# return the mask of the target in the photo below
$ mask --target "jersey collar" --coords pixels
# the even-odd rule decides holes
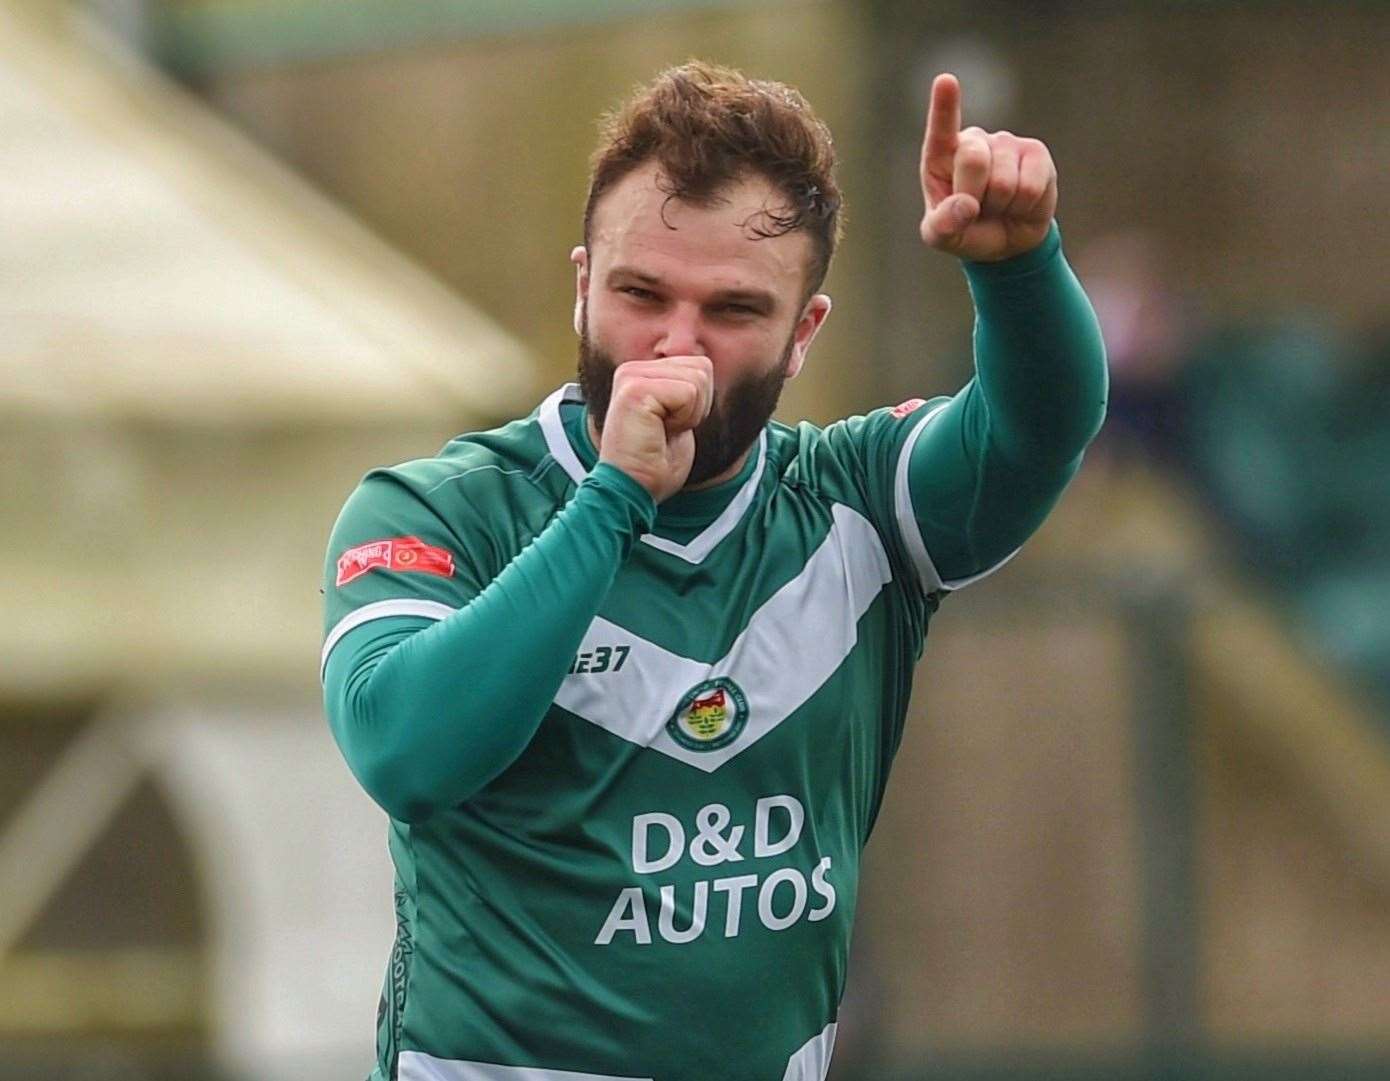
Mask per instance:
[[[699,564],[734,530],[753,503],[766,465],[766,433],[764,429],[753,451],[755,463],[737,493],[718,516],[703,530],[684,544],[648,532],[640,538],[641,542],[692,564]],[[560,413],[560,404],[570,402],[583,403],[583,396],[578,384],[570,383],[559,388],[545,399],[539,408],[539,421],[550,453],[577,485],[588,473],[566,432]]]

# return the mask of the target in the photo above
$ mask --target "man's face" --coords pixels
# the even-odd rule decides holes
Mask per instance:
[[[594,422],[602,429],[616,366],[627,361],[702,354],[712,362],[716,399],[709,415],[695,431],[696,453],[687,487],[720,480],[736,466],[774,410],[783,382],[799,372],[809,347],[831,304],[823,293],[804,301],[805,277],[811,256],[811,240],[801,231],[761,239],[753,231],[762,213],[780,208],[780,196],[766,180],[752,175],[725,188],[711,206],[698,206],[671,199],[659,186],[654,164],[634,170],[601,198],[593,216],[589,249],[576,248],[571,257],[579,269],[575,327],[580,336],[580,378]]]

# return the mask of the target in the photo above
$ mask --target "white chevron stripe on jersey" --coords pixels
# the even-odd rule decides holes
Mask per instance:
[[[769,733],[807,700],[832,676],[857,643],[859,621],[892,575],[881,540],[870,521],[849,507],[833,505],[833,526],[797,576],[781,588],[757,610],[725,656],[712,665],[679,656],[601,617],[592,621],[579,651],[624,647],[630,652],[621,666],[602,672],[567,675],[554,699],[557,705],[623,738],[710,773]],[[730,676],[747,696],[747,726],[731,744],[713,751],[690,750],[675,741],[665,728],[684,695],[702,682]]]
[[[837,1023],[831,1023],[820,1033],[809,1041],[790,1058],[782,1081],[824,1081],[827,1075],[837,1032]]]
[[[462,1060],[441,1059],[421,1052],[405,1051],[398,1056],[397,1081],[652,1081],[652,1079],[627,1076],[603,1075],[529,1067],[517,1067]]]
[[[700,564],[712,550],[733,531],[755,498],[767,461],[767,437],[765,431],[760,433],[755,450],[756,464],[749,477],[720,515],[690,541],[684,544],[649,533],[640,536],[641,542],[692,564]],[[567,384],[548,395],[539,408],[539,422],[550,452],[577,486],[588,474],[570,443],[559,412],[560,405],[565,402],[579,402],[583,400],[577,384]]]

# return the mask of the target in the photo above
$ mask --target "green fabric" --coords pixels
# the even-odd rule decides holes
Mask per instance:
[[[1095,422],[1094,409],[1059,409],[1058,401],[1087,396],[1075,384],[1094,374],[1099,348],[1083,362],[1069,354],[1079,339],[1052,326],[1076,296],[1054,246],[982,272],[967,268],[980,305],[980,377],[956,399],[873,411],[825,426],[769,424],[739,478],[706,492],[681,493],[657,509],[631,478],[593,460],[577,388],[557,390],[528,419],[454,440],[435,457],[371,472],[349,499],[332,533],[325,570],[325,701],[335,736],[364,787],[390,814],[399,928],[378,1032],[377,1081],[402,1073],[470,1075],[500,1066],[668,1081],[764,1081],[823,1076],[846,977],[861,854],[882,803],[925,637],[947,575],[984,569],[1022,540],[1030,516],[1055,496]],[[1033,509],[981,519],[978,510],[1012,493]],[[972,562],[950,557],[954,537],[973,544]]]
[[[1082,453],[1103,420],[1108,383],[1103,342],[1091,305],[1061,252],[1060,233],[1054,223],[1047,239],[1035,250],[1001,263],[963,263],[977,312],[974,337],[976,373],[973,379],[930,420],[914,447],[908,474],[912,500],[925,545],[941,578],[948,584],[989,570],[1014,552],[1045,518],[1080,465]]]
[[[741,486],[688,544],[643,533],[607,588],[557,575],[547,591],[593,590],[598,608],[537,724],[530,684],[556,644],[534,647],[527,633],[550,618],[552,595],[531,596],[486,628],[475,623],[463,649],[490,658],[485,666],[455,652],[415,656],[413,686],[402,675],[390,722],[414,743],[413,727],[436,732],[417,754],[468,755],[490,728],[518,728],[530,741],[477,791],[450,804],[462,789],[393,796],[390,844],[397,875],[397,945],[387,976],[374,1081],[403,1073],[485,1074],[482,1064],[673,1081],[778,1081],[787,1076],[821,1077],[845,980],[861,853],[882,800],[933,604],[900,533],[907,500],[895,479],[918,416],[882,409],[825,427],[769,425]],[[335,526],[325,570],[326,695],[356,667],[351,657],[404,607],[439,625],[469,622],[475,597],[519,562],[592,481],[560,414],[581,401],[568,387],[523,421],[455,440],[434,457],[373,472],[352,496]],[[729,1017],[757,1016],[758,1025],[727,1025]],[[428,687],[444,681],[453,691],[436,697]]]
[[[712,490],[676,494],[655,512],[645,491],[610,465],[593,469],[593,481],[532,546],[468,602],[466,616],[438,623],[414,615],[374,620],[351,632],[329,659],[325,685],[327,713],[335,736],[360,783],[392,816],[409,821],[472,795],[519,755],[533,734],[600,599],[632,545],[636,525],[684,543],[727,506],[756,465],[754,453],[738,476]],[[994,264],[964,264],[977,309],[975,378],[928,420],[912,451],[908,477],[915,516],[937,575],[948,584],[988,570],[1012,553],[1043,520],[1079,466],[1082,449],[1100,426],[1106,386],[1103,348],[1091,306],[1061,253],[1056,226],[1041,247],[1016,259]],[[578,402],[561,408],[563,423],[581,463],[592,470],[596,457]],[[508,674],[517,667],[535,673],[520,692]],[[504,725],[477,720],[501,715],[516,719]],[[877,468],[891,480],[891,458]]]
[[[649,527],[656,508],[649,494],[621,471],[600,463],[546,529],[450,619],[433,622],[414,616],[374,620],[353,631],[351,644],[330,653],[325,674],[325,706],[332,731],[358,782],[394,818],[411,822],[473,795],[520,754],[532,737],[605,593],[640,532]]]

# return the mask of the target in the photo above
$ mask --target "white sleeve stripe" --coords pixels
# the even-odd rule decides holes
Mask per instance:
[[[910,457],[916,442],[932,418],[950,403],[942,403],[926,413],[909,436],[900,452],[895,475],[895,505],[900,533],[915,565],[923,592],[928,593],[938,590],[954,591],[972,584],[993,573],[1013,558],[1021,549],[1016,549],[987,569],[963,578],[947,580],[941,578],[927,551],[911,502],[908,476]]]
[[[329,655],[342,637],[355,628],[373,620],[397,616],[417,616],[436,620],[442,620],[457,609],[441,602],[419,599],[393,599],[368,604],[351,612],[336,624],[326,638],[321,655],[320,680],[323,681]]]
[[[929,422],[950,403],[943,403],[925,412],[909,435],[900,451],[895,474],[895,507],[899,531],[916,570],[922,593],[930,593],[945,587],[928,553],[912,506],[908,480],[909,463],[914,446]]]
[[[970,585],[992,574],[1011,560],[1022,550],[1020,546],[991,566],[975,574],[962,578],[943,581],[941,586],[948,591],[954,591]]]

